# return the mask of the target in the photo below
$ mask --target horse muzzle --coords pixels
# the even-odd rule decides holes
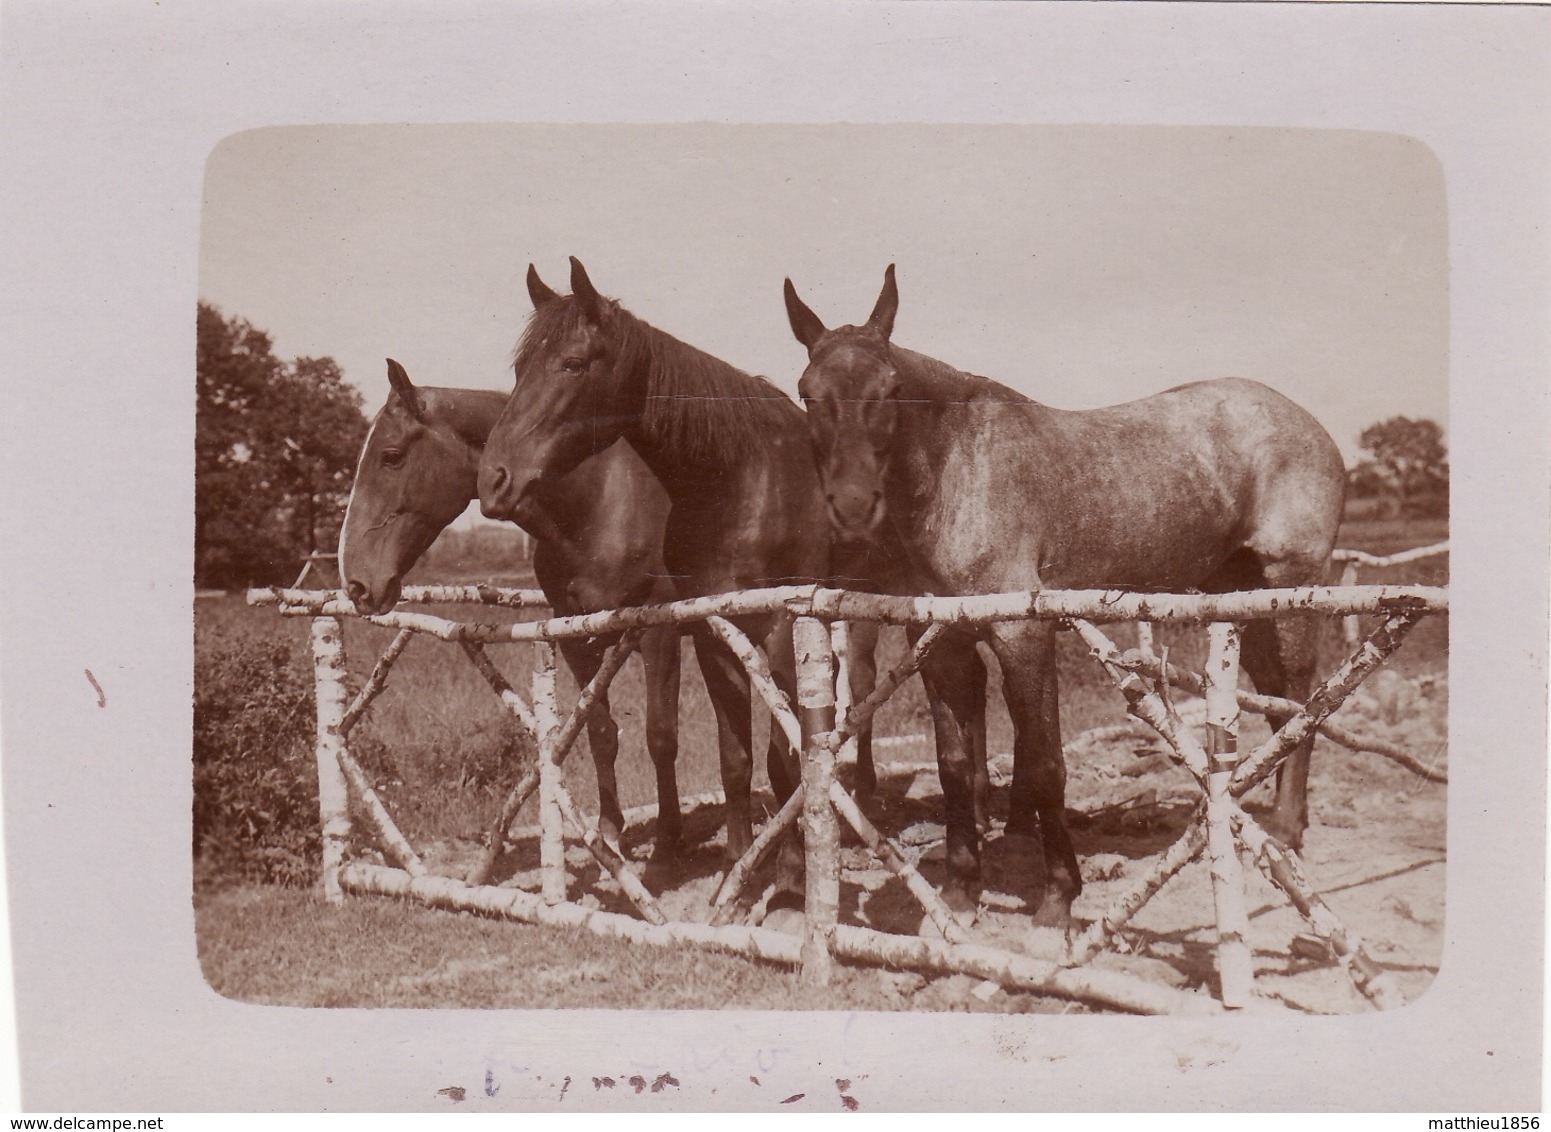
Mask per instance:
[[[358,612],[364,615],[373,616],[389,612],[398,602],[401,592],[401,583],[399,579],[394,579],[386,586],[376,592],[367,584],[357,579],[346,579],[346,593]]]
[[[826,504],[833,537],[842,542],[865,542],[873,539],[884,517],[884,503],[881,491],[861,489],[826,493]]]
[[[516,478],[504,464],[491,465],[481,465],[478,481],[480,508],[485,517],[514,522],[517,518],[526,492],[518,488]]]

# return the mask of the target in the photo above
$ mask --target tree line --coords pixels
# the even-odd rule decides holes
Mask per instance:
[[[269,336],[242,318],[223,315],[216,307],[200,301],[197,311],[195,585],[225,588],[292,582],[308,552],[334,549],[367,425],[360,396],[331,357],[277,359]],[[1398,416],[1369,426],[1359,437],[1364,456],[1348,472],[1348,498],[1375,499],[1397,516],[1447,514],[1449,466],[1441,427],[1435,421]]]
[[[359,392],[347,383],[334,359],[300,357],[286,362],[274,356],[271,337],[242,318],[224,316],[216,307],[200,301],[197,311],[195,586],[231,587],[292,582],[309,551],[334,549],[367,425]]]
[[[1348,499],[1378,499],[1397,517],[1448,515],[1449,463],[1441,426],[1433,420],[1397,416],[1374,424],[1364,430],[1359,441],[1365,455],[1348,473]]]

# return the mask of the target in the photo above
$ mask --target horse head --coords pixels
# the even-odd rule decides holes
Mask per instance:
[[[339,568],[347,594],[361,612],[375,615],[391,609],[400,596],[403,576],[433,542],[441,530],[461,514],[475,494],[480,439],[464,421],[447,412],[445,390],[417,389],[399,362],[387,360],[391,394],[371,425],[360,458],[339,542]]]
[[[841,543],[873,541],[884,518],[884,478],[895,430],[900,379],[891,357],[890,339],[898,304],[894,265],[889,265],[879,297],[866,324],[828,330],[798,296],[790,279],[785,280],[784,294],[789,320],[796,339],[808,349],[809,362],[799,382],[799,393],[807,409],[808,421],[833,533]]]
[[[478,475],[478,493],[484,515],[529,525],[541,511],[545,488],[587,459],[616,443],[641,416],[645,390],[637,388],[627,340],[619,331],[621,314],[618,303],[599,295],[579,260],[571,258],[572,295],[561,296],[544,284],[531,264],[526,281],[535,309],[515,353],[513,393],[489,437]]]

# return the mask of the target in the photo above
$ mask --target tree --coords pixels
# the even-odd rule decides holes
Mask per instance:
[[[1371,425],[1359,436],[1362,449],[1369,455],[1352,469],[1349,480],[1354,496],[1393,496],[1399,514],[1420,510],[1446,509],[1449,479],[1449,467],[1442,429],[1435,421],[1398,416]]]
[[[311,550],[334,545],[366,426],[359,393],[345,382],[338,366],[331,358],[298,358],[286,363],[274,356],[270,337],[244,320],[224,317],[216,307],[200,302],[197,312],[196,504],[195,530],[196,584],[222,586],[291,581],[302,558]]]

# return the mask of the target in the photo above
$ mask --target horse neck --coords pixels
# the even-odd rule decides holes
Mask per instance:
[[[437,420],[444,421],[469,448],[476,462],[509,398],[507,394],[485,390],[438,388],[424,391],[430,395],[428,407]]]
[[[997,401],[1042,406],[1014,390],[991,379],[961,371],[941,361],[901,347],[893,346],[890,353],[900,378],[902,399],[950,405],[974,402]]]
[[[806,424],[801,409],[774,386],[639,322],[637,333],[647,335],[636,354],[634,385],[644,393],[640,415],[626,437],[677,505],[735,491],[734,484],[760,478],[773,465],[785,465],[792,440],[807,444]]]
[[[934,499],[947,463],[975,445],[980,429],[990,425],[983,408],[992,403],[1017,404],[1024,409],[1016,415],[1035,431],[1056,412],[993,380],[958,370],[931,357],[895,346],[890,350],[900,382],[891,472],[891,510],[914,510]]]

